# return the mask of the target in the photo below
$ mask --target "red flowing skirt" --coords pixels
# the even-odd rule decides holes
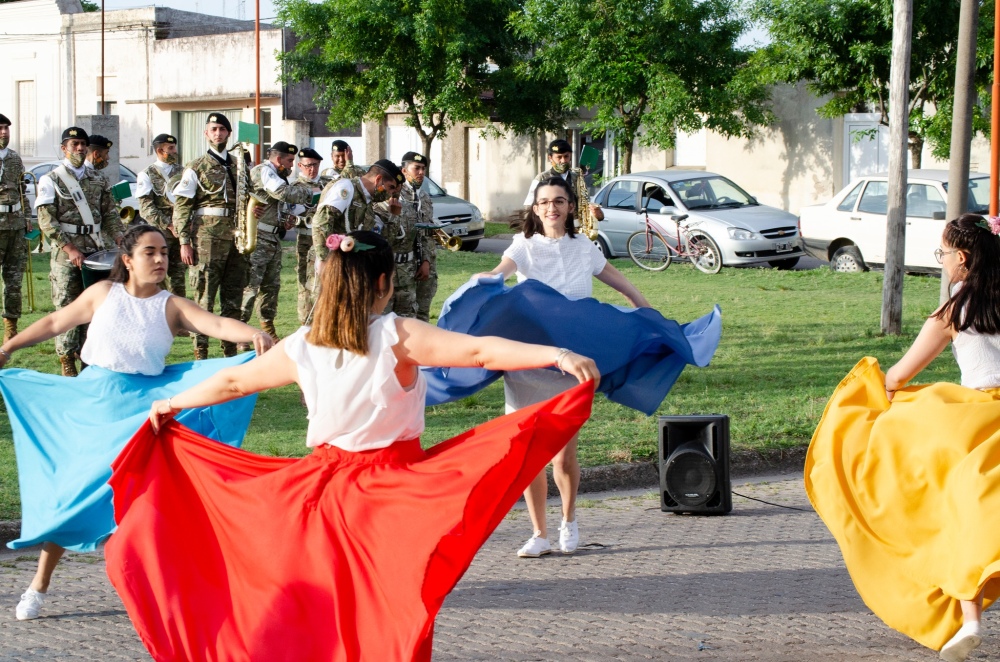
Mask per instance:
[[[263,457],[211,441],[172,421],[156,436],[147,423],[133,438],[115,462],[110,482],[119,529],[106,546],[107,571],[147,649],[156,660],[302,662],[368,660],[383,662],[430,660],[434,620],[444,600],[471,563],[474,556],[531,481],[580,428],[590,415],[594,389],[592,382],[578,386],[554,398],[484,424],[423,452],[417,440],[398,441],[388,448],[354,453],[327,446],[302,459]]]

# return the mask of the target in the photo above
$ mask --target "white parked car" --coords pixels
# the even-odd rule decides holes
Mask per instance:
[[[122,181],[128,181],[132,195],[121,202],[121,206],[134,208],[138,213],[139,209],[139,203],[135,195],[137,179],[135,173],[123,165],[119,165],[120,172],[118,180],[111,183],[116,184]],[[50,172],[60,165],[60,162],[49,162],[32,167],[29,171],[37,180],[42,176]],[[31,207],[31,215],[36,216],[34,209],[34,204],[36,193],[34,184],[30,179],[26,177],[26,195],[28,202]],[[105,170],[101,172],[107,172],[106,168]]]
[[[807,251],[819,259],[829,262],[833,270],[843,272],[866,271],[870,266],[884,265],[886,257],[886,223],[888,192],[887,175],[883,173],[865,177],[850,184],[826,203],[802,208],[800,212],[801,233]],[[948,172],[943,170],[921,170],[908,170],[904,268],[913,272],[940,272],[941,268],[934,256],[934,251],[939,248],[946,217],[948,182]],[[989,174],[970,173],[968,211],[983,214],[988,213]]]

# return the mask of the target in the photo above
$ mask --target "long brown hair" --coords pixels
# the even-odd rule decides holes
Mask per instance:
[[[529,238],[536,233],[544,235],[544,226],[540,218],[535,212],[533,208],[538,199],[539,191],[542,187],[551,186],[562,188],[571,204],[576,208],[577,202],[575,194],[567,182],[560,176],[546,177],[539,181],[534,191],[534,197],[533,204],[525,208],[511,224],[512,229],[523,231],[525,237]],[[575,213],[571,210],[566,217],[566,232],[571,237],[575,237],[576,233],[575,222]]]
[[[963,252],[966,256],[965,266],[967,270],[961,286],[933,316],[943,321],[955,331],[973,330],[979,333],[992,335],[1000,333],[1000,239],[989,230],[983,217],[976,214],[967,213],[947,223],[943,235],[944,241],[953,248]]]
[[[167,240],[162,230],[154,226],[146,224],[138,224],[130,227],[124,234],[119,247],[120,251],[116,257],[108,277],[110,281],[117,283],[128,283],[130,272],[124,265],[123,255],[131,257],[142,236],[148,233],[156,233]]]
[[[313,345],[344,349],[363,356],[368,353],[368,332],[369,320],[376,297],[377,280],[384,274],[391,280],[394,267],[393,252],[388,242],[376,233],[368,231],[358,231],[348,234],[357,242],[375,247],[362,251],[356,249],[349,252],[333,249],[323,263],[320,278],[320,290],[314,311],[313,324],[305,339]]]

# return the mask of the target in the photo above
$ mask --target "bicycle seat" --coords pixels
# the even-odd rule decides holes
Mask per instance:
[[[688,218],[689,216],[688,214],[684,214],[682,215],[675,215],[671,216],[671,220],[678,224],[682,222]]]

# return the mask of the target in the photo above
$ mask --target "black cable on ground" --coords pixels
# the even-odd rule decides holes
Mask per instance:
[[[774,506],[803,512],[815,512],[811,509],[802,508],[779,504],[752,497],[732,491],[732,494],[746,499]]]

